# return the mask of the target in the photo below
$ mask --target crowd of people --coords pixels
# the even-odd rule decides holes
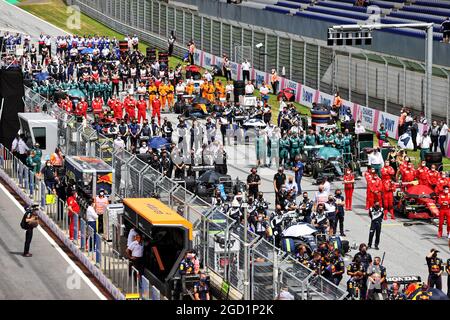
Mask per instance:
[[[112,138],[115,148],[129,149],[156,170],[171,178],[182,179],[195,175],[193,165],[215,165],[216,171],[227,173],[225,145],[236,133],[238,121],[223,115],[227,112],[212,112],[205,122],[180,116],[176,125],[162,115],[162,110],[173,111],[175,104],[186,96],[201,97],[210,103],[222,107],[222,111],[239,106],[232,100],[233,88],[228,62],[224,59],[223,72],[229,82],[223,83],[207,71],[202,74],[202,84],[196,88],[193,78],[185,78],[182,64],[172,69],[167,62],[149,59],[139,51],[139,38],[127,36],[128,50],[120,50],[118,39],[95,36],[66,36],[53,39],[42,34],[37,47],[26,38],[26,53],[21,61],[26,77],[34,82],[34,90],[45,96],[53,98],[57,92],[80,90],[84,96],[75,100],[71,98],[55,99],[59,107],[76,116],[87,119],[95,130]],[[352,202],[356,173],[346,167],[341,176],[343,187],[332,191],[330,183],[325,176],[313,196],[302,190],[302,180],[305,168],[305,147],[318,145],[331,146],[337,149],[343,157],[352,153],[355,135],[366,131],[358,121],[353,132],[337,125],[327,129],[322,127],[318,132],[306,127],[294,105],[279,98],[280,111],[275,125],[268,92],[278,93],[278,76],[273,69],[270,84],[261,84],[255,116],[267,124],[265,130],[257,130],[255,138],[257,165],[247,178],[247,199],[249,215],[245,218],[242,206],[243,196],[239,193],[230,201],[231,207],[228,214],[240,222],[248,218],[249,226],[254,232],[281,247],[282,225],[276,224],[277,218],[288,212],[297,212],[304,222],[311,223],[321,233],[333,237],[338,233],[345,237],[344,219],[346,211],[352,211]],[[346,272],[350,278],[348,285],[349,294],[353,295],[355,286],[362,290],[364,297],[373,297],[386,277],[386,272],[378,256],[373,261],[367,251],[374,244],[375,249],[379,249],[382,221],[395,218],[393,203],[394,192],[399,188],[405,189],[415,182],[431,187],[436,192],[436,201],[441,208],[439,220],[439,238],[446,218],[449,234],[450,204],[450,178],[433,166],[429,169],[423,160],[416,170],[406,152],[393,149],[384,161],[379,148],[374,148],[368,155],[369,166],[364,176],[367,183],[366,206],[371,220],[368,245],[362,245],[350,266],[345,267],[341,250],[335,250],[332,242],[326,240],[318,244],[318,249],[311,253],[304,245],[295,249],[298,261],[339,286]],[[58,168],[63,167],[64,157],[58,149],[41,167],[40,145],[27,146],[23,136],[18,136],[13,145],[12,151],[37,174],[41,174],[48,188],[68,203],[69,217],[80,212],[76,191],[69,189],[64,179],[60,179]],[[279,168],[273,179],[275,198],[275,210],[270,214],[263,194],[259,189],[261,177],[257,174],[260,166]],[[444,122],[439,127],[434,121],[429,131],[431,141],[428,147],[425,133],[417,145],[425,152],[439,146],[444,154],[444,142],[441,138],[449,130]],[[106,209],[105,192],[89,203],[88,224],[93,228]],[[427,120],[422,116],[413,119],[409,110],[402,110],[400,121],[401,132],[412,131]],[[350,110],[345,110],[337,92],[331,108],[335,123],[351,121]],[[255,94],[255,84],[249,80],[250,63],[243,61],[243,74],[246,79],[245,94],[251,96]],[[129,259],[140,258],[140,241],[136,235],[128,245]],[[200,281],[196,288],[198,298],[207,299],[206,281]],[[386,130],[382,124],[377,133],[381,148],[389,138]],[[188,45],[187,61],[192,65],[196,45],[191,41]],[[226,199],[218,192],[212,196],[216,205],[221,205]],[[156,147],[150,143],[154,137],[164,138],[166,142]],[[181,264],[191,271],[194,263],[188,258]],[[175,39],[173,34],[168,45],[170,55]],[[48,73],[49,79],[38,80],[41,73]],[[285,170],[292,170],[292,176],[285,175]],[[52,45],[57,47],[56,53],[52,53]]]

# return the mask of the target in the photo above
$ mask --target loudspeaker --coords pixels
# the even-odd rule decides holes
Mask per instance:
[[[245,88],[245,81],[241,80],[235,80],[233,83],[234,89],[239,88]]]
[[[128,51],[129,47],[128,49],[128,41],[122,40],[120,41],[119,42],[119,48],[121,52],[125,52]]]
[[[440,152],[428,152],[426,153],[425,154],[425,161],[429,163],[442,163],[442,153]]]
[[[243,95],[245,95],[245,88],[236,88],[235,86],[234,91],[234,101],[235,103],[239,102],[239,97]]]

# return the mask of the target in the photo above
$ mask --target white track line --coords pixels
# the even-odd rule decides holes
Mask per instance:
[[[73,269],[84,281],[95,294],[102,300],[108,300],[100,291],[87,277],[81,270],[67,255],[59,246],[40,225],[38,229],[41,233],[49,242],[64,259]],[[23,207],[9,192],[1,183],[0,188],[11,200],[19,209],[19,210],[24,211]]]

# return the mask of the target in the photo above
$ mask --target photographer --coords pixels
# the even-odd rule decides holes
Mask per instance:
[[[437,253],[439,253],[439,251],[435,249],[431,249],[430,253],[426,256],[426,260],[428,267],[429,272],[428,281],[427,283],[430,288],[436,287],[437,289],[442,290],[442,280],[443,266],[442,259],[441,259],[437,257]]]
[[[20,225],[22,229],[26,230],[24,250],[23,256],[26,257],[32,257],[32,255],[29,251],[33,235],[33,229],[37,227],[39,224],[38,215],[37,217],[37,212],[39,209],[39,205],[34,205],[32,206],[27,208],[25,212],[21,222]]]

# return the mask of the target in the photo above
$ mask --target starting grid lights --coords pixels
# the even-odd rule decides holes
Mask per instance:
[[[336,45],[338,46],[347,45],[351,46],[352,45],[362,45],[364,39],[364,45],[371,45],[372,41],[372,31],[348,31],[338,30],[331,28],[328,29],[327,44],[328,46],[332,46]]]

